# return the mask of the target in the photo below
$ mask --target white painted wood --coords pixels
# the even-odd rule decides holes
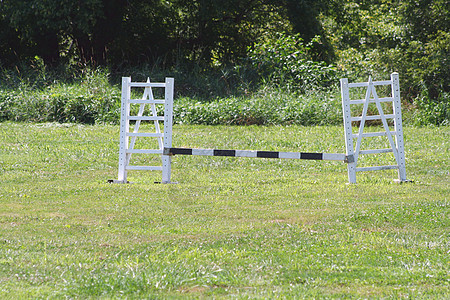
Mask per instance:
[[[391,79],[393,83],[392,86],[392,95],[394,99],[393,106],[393,110],[395,117],[394,122],[394,126],[396,133],[395,137],[396,141],[398,154],[397,157],[397,161],[399,169],[398,173],[399,177],[399,181],[407,181],[406,175],[406,171],[405,154],[404,148],[403,129],[402,125],[401,102],[400,96],[399,73],[391,73]]]
[[[213,156],[214,154],[214,150],[212,149],[192,149],[192,155],[199,156]]]
[[[363,82],[359,83],[349,83],[348,86],[349,88],[362,87],[368,87],[370,84],[367,82]],[[390,80],[386,80],[384,81],[372,81],[372,85],[378,86],[383,85],[391,85],[392,83],[392,81]]]
[[[300,159],[301,154],[298,152],[279,152],[279,158],[284,159]]]
[[[150,107],[152,112],[152,116],[155,117],[157,117],[157,112],[156,107],[154,101],[155,103],[153,92],[151,88],[146,88],[149,92]],[[161,133],[160,125],[158,120],[154,120],[154,124],[156,133]],[[163,150],[163,141],[162,137],[158,137],[157,142],[158,140],[159,149]],[[147,83],[150,83],[150,78],[147,78]],[[164,102],[163,100],[161,104],[165,104],[165,100]]]
[[[132,154],[158,154],[162,155],[163,154],[163,150],[157,149],[129,149],[125,152]]]
[[[129,118],[127,119],[134,121],[164,121],[164,117],[162,116],[156,116],[158,117],[150,116],[129,116]]]
[[[158,100],[142,99],[141,100],[137,99],[133,99],[129,101],[129,103],[134,104],[163,104],[166,102],[163,100]]]
[[[135,170],[152,171],[162,171],[162,166],[130,166],[130,165],[125,168],[128,170]]]
[[[127,133],[127,136],[136,137],[158,137],[162,138],[163,137],[163,133],[144,133],[140,132],[136,133],[134,132],[132,133]]]
[[[388,165],[386,166],[382,166],[364,167],[357,167],[356,170],[357,172],[368,171],[374,171],[385,170],[394,169],[398,169],[398,166],[396,165]]]
[[[140,127],[141,121],[142,120],[137,120],[134,127],[133,132],[134,133],[138,133]],[[142,103],[139,108],[138,115],[139,117],[143,116],[143,115],[145,108],[145,103]],[[129,147],[131,149],[133,149],[135,145],[136,140],[136,136],[133,136],[130,142]],[[146,99],[148,96],[149,92],[147,88],[144,90],[143,99]],[[127,159],[126,164],[128,165],[131,159],[131,153],[129,152],[127,152]],[[130,120],[130,115],[129,117],[130,110],[127,115],[128,120]],[[130,107],[130,101],[128,98],[128,104]]]
[[[392,81],[390,80],[385,80],[383,81],[374,81],[373,84],[375,86],[387,85],[391,85],[392,83]]]
[[[350,104],[362,104],[367,100],[365,99],[359,99],[355,100],[350,100]],[[379,98],[379,101],[382,102],[392,102],[393,100],[393,98],[391,97],[382,97],[384,98]],[[370,98],[369,103],[375,103],[375,100]]]
[[[164,133],[160,132],[159,121],[166,121],[167,117],[157,116],[156,104],[166,104],[166,100],[170,98],[171,104],[173,100],[173,80],[172,78],[171,91],[167,91],[168,84],[168,80],[164,83],[151,83],[149,79],[144,83],[132,83],[130,77],[124,77],[122,83],[122,97],[121,120],[121,141],[119,157],[119,173],[118,178],[115,182],[127,183],[127,170],[157,170],[164,171],[162,166],[134,166],[130,165],[131,155],[136,153],[145,154],[154,154],[163,156],[163,143]],[[144,138],[158,138],[159,149],[134,149],[137,137]],[[166,94],[164,100],[155,100],[153,94],[152,87],[166,87]],[[141,121],[154,121],[155,132],[139,132]],[[142,99],[131,99],[131,87],[145,87]],[[139,111],[136,116],[130,116],[130,104],[139,104]],[[151,116],[144,115],[145,111],[145,105],[150,104]],[[130,132],[130,121],[136,121],[133,132]],[[169,113],[170,122],[172,122],[171,112]],[[162,161],[168,161],[164,157]],[[171,142],[171,131],[169,139]],[[169,106],[170,110],[172,110],[172,106]],[[167,166],[165,174],[167,175]]]
[[[345,161],[346,159],[346,154],[337,154],[323,153],[323,160],[338,161]]]
[[[130,87],[138,87],[151,88],[155,87],[164,88],[166,87],[166,83],[161,83],[139,82],[132,82],[130,85]]]
[[[349,85],[347,77],[340,80],[341,89],[341,93],[343,113],[344,129],[345,139],[346,155],[354,157],[354,151],[352,131],[351,113],[349,93]],[[356,183],[356,159],[355,161],[347,164],[348,173],[348,177],[349,183]]]
[[[363,133],[362,136],[365,137],[374,137],[383,136],[387,136],[387,132],[383,131],[384,132],[375,132]],[[356,138],[360,135],[358,134],[353,134],[353,138]],[[391,131],[390,130],[391,134],[396,134],[396,131]]]
[[[387,149],[378,149],[364,150],[360,150],[359,154],[363,155],[366,154],[372,154],[389,153],[394,151],[390,148],[385,148]]]
[[[355,148],[354,157],[355,163],[357,163],[360,148],[362,140],[363,130],[364,132],[365,121],[368,116],[367,115],[368,108],[370,96],[372,91],[371,87],[373,87],[372,83],[372,79],[370,75],[369,77],[368,84],[365,97],[366,101],[364,103],[363,107],[362,116],[358,118],[360,118],[360,123],[358,133],[358,135]],[[354,118],[351,118],[352,121],[354,121]]]
[[[385,130],[387,134],[387,137],[390,143],[392,150],[393,154],[398,162],[398,155],[395,143],[390,132],[390,129],[387,123],[387,121],[380,103],[378,99],[377,93],[374,86],[371,87],[372,93],[376,101],[375,103],[379,113],[380,114],[382,123]]]
[[[381,120],[384,118],[381,115],[367,115],[363,118],[366,120]],[[360,117],[353,117],[352,116],[351,121],[362,121],[363,116],[358,116]],[[389,115],[384,115],[385,120],[386,119],[392,119],[396,116],[393,114],[387,114]]]
[[[257,151],[249,150],[236,150],[236,156],[239,157],[246,157],[253,158],[257,157]]]
[[[401,111],[400,92],[398,74],[392,73],[391,80],[379,81],[372,81],[370,76],[367,83],[357,83],[345,84],[347,80],[341,80],[341,88],[344,116],[344,130],[346,123],[346,118],[351,121],[360,121],[358,133],[347,134],[348,128],[346,131],[346,139],[357,139],[354,153],[355,163],[356,165],[359,154],[370,154],[393,153],[396,161],[397,165],[364,167],[356,167],[355,170],[359,172],[364,171],[371,171],[391,169],[398,169],[399,175],[399,181],[406,181],[405,160],[404,156],[403,133],[401,115]],[[376,137],[379,136],[386,136],[391,147],[386,149],[370,149],[360,150],[361,142],[362,138]],[[365,99],[351,100],[348,99],[348,87],[367,87]],[[384,132],[374,132],[364,133],[365,120],[381,120]],[[363,109],[361,115],[356,117],[351,117],[350,112],[346,112],[346,108],[344,104],[348,101],[351,104],[363,104]],[[391,85],[392,93],[392,97],[379,98],[375,87],[380,85]],[[385,114],[381,105],[382,102],[391,102],[393,106],[393,114]],[[378,111],[378,115],[367,115],[367,107],[369,103],[374,103]],[[390,130],[387,119],[394,119],[394,130]]]
[[[348,83],[348,88],[366,87],[368,86],[368,83],[366,82],[362,82],[360,83]]]
[[[165,97],[164,120],[164,133],[163,148],[172,148],[172,134],[173,112],[173,107],[174,85],[174,78],[166,78],[165,85]],[[162,154],[162,183],[167,184],[171,182],[171,161],[172,157],[170,155],[166,155]]]
[[[129,123],[127,117],[129,113],[129,107],[128,100],[130,97],[131,91],[130,87],[131,79],[130,77],[123,77],[122,80],[121,110],[120,133],[119,158],[118,182],[127,182],[127,176],[126,167],[127,161],[126,156],[126,152],[128,149],[128,138],[126,134],[129,130]]]

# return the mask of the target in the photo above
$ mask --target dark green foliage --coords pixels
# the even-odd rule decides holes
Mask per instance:
[[[216,98],[211,96],[217,95],[217,89],[221,89],[223,94],[227,94],[227,79],[238,81],[236,73],[232,76],[224,74],[214,81],[198,78],[191,78],[186,74],[179,73],[176,82],[177,97],[174,106],[174,121],[181,124],[228,125],[289,125],[293,124],[306,125],[340,124],[342,120],[341,101],[339,90],[336,84],[326,89],[313,85],[305,92],[300,92],[298,87],[290,88],[294,84],[279,85],[266,83],[256,91],[242,89],[239,95]],[[118,124],[120,119],[120,86],[110,84],[111,77],[104,71],[98,70],[82,72],[71,84],[64,83],[47,84],[44,89],[36,89],[37,82],[51,81],[52,75],[42,73],[36,74],[35,81],[21,81],[8,73],[11,83],[17,81],[13,88],[0,89],[0,120],[43,122],[109,123]],[[449,117],[448,94],[444,94],[447,98],[432,102],[426,93],[414,100],[416,109],[404,111],[404,122],[420,125],[434,124],[439,125],[447,125]],[[135,81],[146,81],[147,70],[134,70]],[[164,78],[160,71],[155,71],[157,77],[152,77],[152,81],[160,81]],[[211,84],[202,86],[198,83],[202,81]],[[181,94],[190,94],[192,97],[182,97]]]
[[[282,17],[284,4],[261,0],[244,0],[212,1],[198,0],[152,1],[134,0],[128,1],[110,0],[69,1],[51,0],[45,1],[5,0],[0,3],[0,17],[2,45],[2,52],[9,55],[2,56],[1,63],[9,65],[30,57],[41,56],[47,64],[54,64],[71,58],[96,65],[110,65],[115,66],[134,65],[162,60],[170,67],[180,60],[188,60],[208,65],[214,62],[221,63],[232,63],[246,55],[246,50],[270,22],[274,31],[290,27],[286,22],[278,22]]]
[[[120,90],[114,87],[110,86],[107,75],[100,70],[95,71],[86,72],[77,84],[55,84],[47,86],[45,89],[37,89],[25,83],[19,84],[17,89],[8,89],[0,90],[0,121],[6,120],[40,122],[71,122],[92,124],[98,122],[110,122],[117,123],[120,109]]]
[[[332,1],[328,11],[323,17],[323,23],[340,59],[337,64],[349,73],[350,77],[356,79],[366,79],[369,73],[378,78],[387,78],[391,72],[395,71],[400,74],[402,84],[402,96],[405,102],[415,103],[420,110],[427,107],[440,111],[437,118],[429,118],[435,124],[441,124],[446,118],[445,108],[448,104],[450,69],[449,59],[450,55],[450,2],[443,0],[396,1],[392,0],[380,0],[376,1]],[[423,104],[428,102],[430,106]]]
[[[174,108],[174,122],[182,124],[194,124],[217,125],[221,124],[236,125],[270,125],[279,124],[288,125],[292,124],[309,125],[340,124],[341,120],[341,107],[339,95],[323,92],[306,95],[296,94],[283,90],[268,87],[252,96],[230,97],[208,102],[195,100],[191,98],[182,98],[175,101]],[[111,123],[118,124],[120,117],[120,89],[115,87],[103,87],[97,90],[91,86],[99,86],[83,83],[75,86],[62,85],[54,86],[44,91],[26,89],[17,92],[11,91],[0,91],[0,121],[11,120],[18,121],[74,123]]]
[[[48,120],[64,122],[95,122],[114,119],[116,106],[105,100],[112,98],[107,95],[60,91],[54,96],[47,93],[55,86],[70,86],[83,80],[85,70],[100,66],[112,74],[107,80],[113,85],[118,83],[121,76],[132,76],[133,80],[142,81],[149,76],[154,80],[161,80],[165,77],[176,77],[176,97],[192,98],[206,106],[229,101],[250,102],[255,101],[254,95],[268,86],[286,90],[294,104],[301,94],[327,93],[343,76],[353,81],[364,81],[370,75],[377,79],[387,79],[392,72],[400,73],[402,100],[411,111],[407,113],[418,124],[448,124],[450,58],[450,3],[445,0],[428,0],[408,1],[386,0],[367,1],[307,0],[233,0],[219,1],[193,0],[155,1],[133,0],[46,1],[5,0],[0,2],[0,57],[1,119],[26,120]],[[248,122],[243,117],[230,123],[265,123],[266,117],[262,117],[255,111]],[[23,113],[34,108],[36,112]],[[109,86],[106,90],[118,90]],[[285,122],[279,117],[276,122]],[[23,109],[14,110],[22,105]]]
[[[119,29],[124,13],[124,2],[119,0],[90,0],[86,1],[54,0],[45,1],[35,0],[30,1],[24,0],[4,0],[1,4],[1,10],[0,17],[5,25],[5,30],[13,30],[23,49],[9,48],[17,57],[0,61],[5,64],[13,64],[30,57],[39,56],[43,58],[46,64],[54,65],[74,58],[84,62],[105,63],[108,50]],[[8,46],[10,41],[4,41]]]
[[[175,103],[174,112],[174,119],[176,123],[215,125],[223,124],[234,125],[289,125],[293,124],[304,125],[340,124],[342,117],[340,99],[338,94],[320,93],[313,93],[306,95],[294,94],[286,90],[271,88],[267,88],[250,97],[225,98],[210,103],[194,102],[190,99],[181,99]]]
[[[423,91],[423,95],[416,98],[414,103],[417,108],[415,112],[414,118],[414,122],[418,125],[427,125],[431,124],[436,125],[449,125],[450,115],[450,93],[442,93],[438,99],[432,100],[427,94],[427,90],[424,86]]]
[[[0,121],[12,120],[13,116],[12,109],[14,101],[14,97],[11,92],[5,91],[1,91],[0,96]]]
[[[203,102],[209,102],[220,98],[247,94],[258,90],[260,78],[256,71],[252,68],[246,65],[242,65],[218,68],[208,67],[210,68],[204,68],[195,63],[186,62],[178,65],[174,68],[166,69],[162,66],[158,64],[150,65],[144,65],[138,68],[127,68],[111,75],[111,81],[119,84],[121,76],[130,76],[133,81],[144,81],[149,77],[154,81],[164,81],[164,77],[171,77],[175,78],[175,92],[178,97],[188,97],[197,99]]]
[[[26,93],[4,93],[0,98],[0,120],[6,120],[40,122],[83,123],[88,124],[92,124],[96,122],[110,122],[117,123],[120,106],[120,94],[114,95],[110,98],[106,97],[98,97],[91,95],[77,95],[74,93],[47,94],[34,92]]]

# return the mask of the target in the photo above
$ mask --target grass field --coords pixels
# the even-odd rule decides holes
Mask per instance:
[[[119,127],[105,125],[85,126],[73,124],[32,124],[0,123],[0,298],[182,298],[186,297],[247,298],[450,298],[450,221],[449,217],[450,127],[405,128],[407,175],[415,183],[395,184],[396,172],[388,171],[357,174],[358,185],[347,185],[346,165],[340,162],[177,156],[173,160],[173,180],[179,184],[163,185],[152,183],[160,180],[160,172],[129,172],[129,179],[134,184],[120,185],[105,183],[117,177]],[[311,127],[289,126],[258,127],[194,126],[180,125],[174,127],[174,147],[187,147],[344,153],[343,130],[338,126]],[[158,162],[159,158],[136,157],[142,163]],[[391,158],[376,159],[365,158],[364,164],[374,164]],[[383,143],[376,139],[372,144]]]

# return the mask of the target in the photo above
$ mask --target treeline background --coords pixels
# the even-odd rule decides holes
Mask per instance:
[[[0,0],[0,120],[31,121],[117,122],[120,93],[117,85],[121,76],[132,76],[134,80],[144,80],[150,75],[154,81],[170,75],[176,78],[178,122],[214,124],[319,124],[336,123],[340,119],[338,86],[339,78],[346,77],[352,81],[366,80],[369,75],[380,80],[387,79],[392,72],[400,72],[402,96],[410,123],[444,125],[449,123],[450,34],[449,29],[450,2],[446,0],[360,0],[146,0]]]

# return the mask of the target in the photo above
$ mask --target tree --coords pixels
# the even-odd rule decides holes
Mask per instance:
[[[384,77],[394,71],[401,73],[403,85],[403,96],[411,101],[426,88],[428,96],[434,99],[439,99],[443,93],[449,93],[447,81],[450,75],[449,57],[450,37],[449,29],[450,3],[445,0],[418,0],[412,1],[378,0],[374,1],[364,0],[350,0],[345,2],[333,0],[322,23],[327,24],[327,33],[340,57],[340,65],[357,76],[365,76],[370,73],[379,77]]]
[[[123,61],[130,63],[152,62],[162,60],[173,63],[180,58],[191,60],[205,65],[234,63],[247,55],[247,51],[264,31],[286,31],[290,33],[300,33],[303,39],[308,42],[317,34],[323,33],[317,17],[323,6],[328,0],[319,1],[305,0],[301,1],[293,0],[153,0],[87,0],[83,1],[61,0],[2,0],[1,23],[9,25],[1,29],[3,37],[13,33],[23,46],[17,49],[20,53],[17,58],[41,56],[47,64],[57,64],[61,58],[68,53],[80,61],[96,64],[119,64]]]
[[[104,63],[108,44],[114,37],[114,32],[120,23],[122,10],[124,1],[117,0],[90,0],[82,1],[60,0],[2,0],[3,22],[15,31],[16,36],[26,47],[30,56],[41,56],[46,64],[54,65],[59,62],[62,52],[74,45],[81,60],[99,63]]]

